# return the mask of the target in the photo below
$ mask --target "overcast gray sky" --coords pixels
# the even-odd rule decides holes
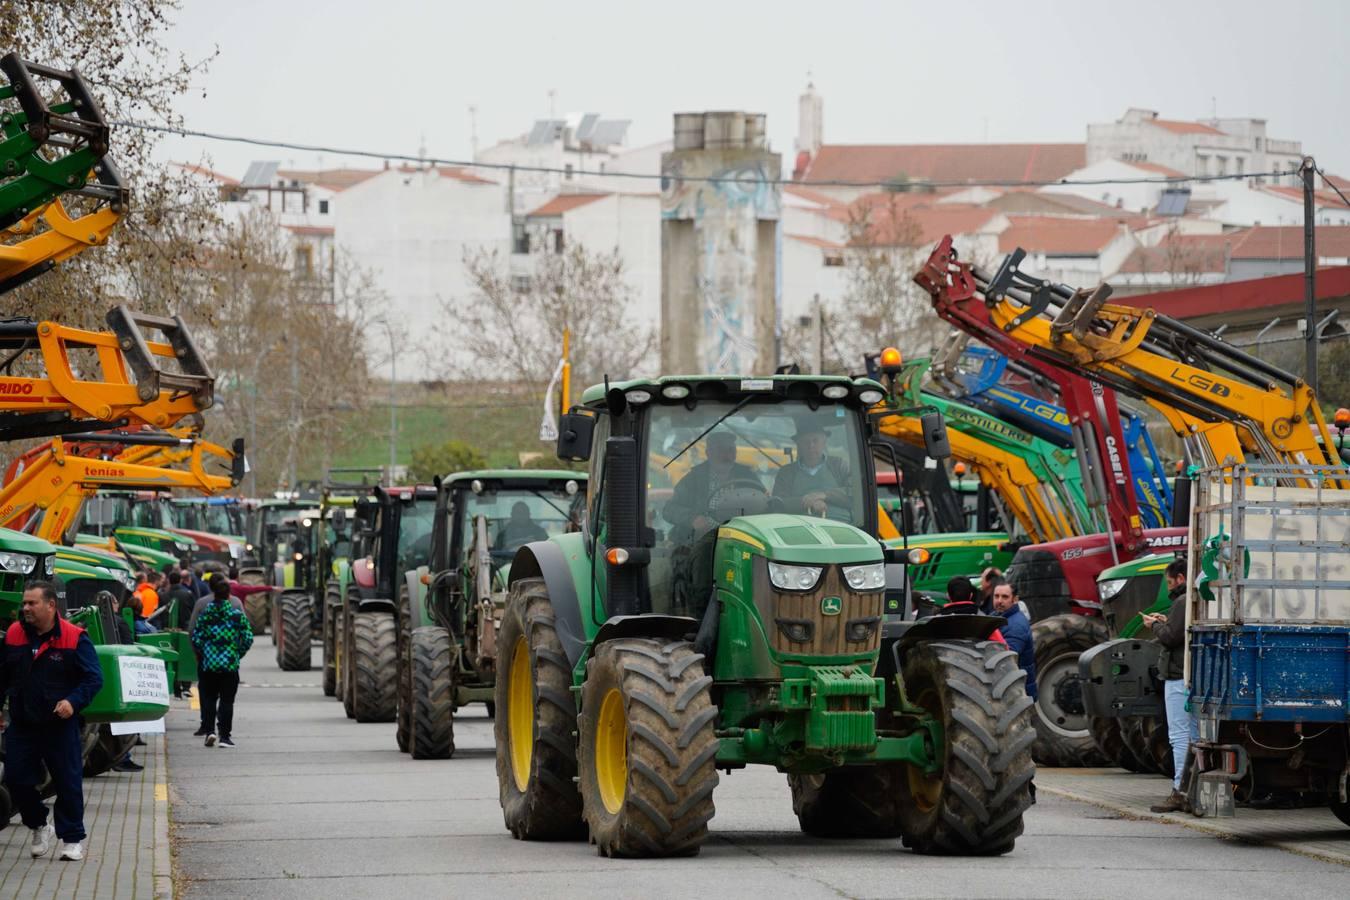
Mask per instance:
[[[469,105],[475,105],[481,145],[524,132],[534,119],[547,116],[551,89],[557,113],[588,111],[634,120],[629,142],[637,146],[669,137],[673,112],[724,108],[766,112],[771,141],[789,170],[798,98],[810,69],[825,101],[825,140],[832,143],[1029,142],[1084,141],[1086,123],[1115,120],[1129,106],[1152,107],[1168,118],[1195,119],[1211,115],[1264,117],[1271,137],[1301,140],[1325,170],[1350,176],[1350,2],[1285,0],[1202,2],[1023,0],[1019,2],[700,2],[434,2],[410,0],[185,0],[169,45],[193,58],[220,46],[220,55],[182,107],[189,128],[413,154],[424,136],[430,155],[467,159],[470,146]],[[309,168],[315,155],[167,137],[162,156],[195,160],[208,153],[221,170],[238,178],[250,160],[274,158]],[[326,155],[324,166],[344,162]]]

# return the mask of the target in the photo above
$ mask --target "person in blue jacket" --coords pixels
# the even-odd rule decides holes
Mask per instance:
[[[1035,650],[1029,620],[1020,607],[1015,590],[1008,582],[1000,580],[995,582],[993,593],[994,613],[1004,618],[1008,622],[1000,630],[1009,648],[1017,654],[1019,667],[1026,673],[1025,689],[1028,696],[1035,699],[1037,695]]]
[[[61,618],[54,586],[46,581],[32,581],[24,588],[21,619],[6,630],[0,667],[0,701],[8,704],[5,739],[4,779],[25,826],[31,830],[30,855],[37,859],[50,850],[53,835],[59,840],[59,859],[76,861],[82,859],[86,834],[83,821],[82,748],[79,713],[90,703],[104,683],[93,643],[83,629]],[[42,762],[50,774],[55,792],[55,829],[48,824],[46,808],[37,789]]]

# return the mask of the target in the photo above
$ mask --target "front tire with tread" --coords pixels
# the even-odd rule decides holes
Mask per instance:
[[[1071,614],[1063,614],[1042,619],[1032,624],[1038,687],[1034,718],[1037,736],[1033,754],[1038,765],[1064,767],[1092,767],[1106,764],[1106,758],[1098,749],[1082,706],[1077,660],[1081,653],[1109,639],[1105,624],[1099,619]],[[1061,697],[1067,698],[1067,708],[1062,707]]]
[[[308,671],[311,667],[312,621],[312,609],[308,595],[292,591],[281,594],[274,607],[277,614],[273,631],[277,642],[276,657],[279,668],[284,671]]]
[[[395,617],[389,612],[358,612],[352,617],[351,642],[353,650],[349,672],[353,677],[352,694],[353,716],[357,722],[390,722],[396,718],[396,646],[397,642]]]
[[[410,698],[409,707],[409,750],[414,759],[443,759],[452,757],[455,750],[453,728],[455,680],[455,662],[452,643],[448,630],[438,626],[424,626],[413,630],[409,639]]]

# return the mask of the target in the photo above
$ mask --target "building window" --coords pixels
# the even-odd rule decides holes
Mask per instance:
[[[1204,155],[1196,155],[1196,176],[1204,176],[1209,174],[1209,157]]]
[[[1215,156],[1216,174],[1221,176],[1227,174],[1227,157],[1221,156]]]
[[[313,249],[308,243],[295,247],[295,260],[294,273],[297,278],[307,279],[313,277]]]
[[[318,201],[318,211],[320,215],[325,215],[329,213],[329,200],[324,199]]]
[[[512,252],[516,254],[528,254],[530,249],[529,244],[529,237],[525,224],[521,221],[516,221],[512,227]]]
[[[512,288],[516,293],[525,293],[529,291],[530,287],[530,277],[527,275],[514,275],[511,280]]]
[[[1235,167],[1235,174],[1240,175],[1244,174],[1245,168],[1245,159],[1241,157],[1237,157],[1234,161]]]
[[[567,180],[572,180],[574,168],[572,163],[565,163],[565,171],[564,178]]]
[[[560,228],[551,230],[551,241],[553,252],[560,255],[564,249],[564,234],[563,229]]]
[[[1255,150],[1259,152],[1262,148],[1262,138],[1257,136],[1254,140],[1254,146]]]
[[[829,250],[824,252],[823,265],[827,267],[842,267],[844,264],[844,257],[842,251],[837,251]]]

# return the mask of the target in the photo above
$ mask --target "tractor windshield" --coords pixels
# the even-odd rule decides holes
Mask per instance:
[[[431,537],[435,508],[434,498],[418,498],[414,502],[404,505],[399,521],[398,554],[398,572],[404,572],[430,563]]]
[[[504,489],[475,495],[465,490],[461,504],[461,532],[466,553],[472,547],[473,523],[479,516],[486,516],[491,550],[498,562],[511,560],[518,548],[528,543],[565,533],[569,525],[568,510],[571,498],[548,490]]]
[[[717,525],[735,516],[777,512],[830,519],[866,528],[868,491],[864,482],[862,437],[858,419],[842,406],[824,404],[813,410],[804,403],[783,402],[780,398],[757,399],[726,415],[738,405],[733,402],[701,402],[691,410],[684,405],[655,406],[648,414],[646,472],[646,523],[657,534],[648,578],[653,608],[690,608],[707,597],[703,568],[710,579],[711,551]],[[706,436],[697,437],[716,422]]]

